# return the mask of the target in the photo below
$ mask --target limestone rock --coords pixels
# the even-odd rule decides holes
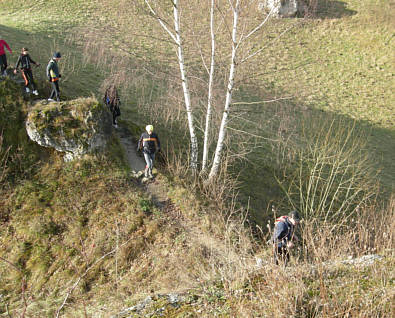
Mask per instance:
[[[307,7],[305,0],[266,0],[259,2],[258,9],[268,13],[271,12],[274,17],[281,18],[287,18],[305,14]]]
[[[47,103],[46,101],[38,102],[29,112],[26,124],[26,129],[30,139],[45,147],[50,147],[54,148],[58,151],[65,153],[64,160],[69,161],[80,158],[86,154],[92,153],[104,149],[111,135],[111,116],[105,106],[100,104],[95,98],[81,98],[72,101],[57,103]]]

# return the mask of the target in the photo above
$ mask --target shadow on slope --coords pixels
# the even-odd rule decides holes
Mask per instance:
[[[313,18],[330,19],[339,19],[343,17],[350,16],[357,14],[357,11],[348,9],[348,4],[342,1],[332,0],[314,0],[310,1],[311,9],[313,12]]]
[[[237,121],[233,121],[233,127],[244,131],[248,134],[258,136],[251,145],[251,151],[245,159],[235,164],[231,171],[238,174],[241,187],[241,197],[244,205],[249,205],[251,209],[250,214],[253,223],[262,225],[272,218],[272,208],[280,209],[279,213],[286,213],[293,208],[276,179],[286,178],[285,174],[291,174],[297,167],[299,158],[297,152],[304,147],[308,150],[312,148],[313,144],[320,142],[324,138],[341,138],[341,134],[346,135],[348,129],[352,129],[351,140],[362,147],[355,151],[355,155],[360,156],[362,161],[369,158],[364,164],[371,167],[371,183],[380,183],[380,196],[387,199],[394,190],[395,180],[395,162],[393,161],[395,145],[395,131],[375,126],[366,121],[356,121],[346,116],[306,107],[296,101],[288,100],[273,103],[256,105],[241,105],[237,112]],[[331,130],[329,134],[321,133],[325,127]],[[248,96],[253,96],[252,91]]]

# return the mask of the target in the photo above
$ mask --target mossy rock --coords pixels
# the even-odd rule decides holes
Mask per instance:
[[[65,160],[68,161],[81,157],[86,154],[91,153],[105,149],[106,146],[111,137],[111,117],[106,107],[98,102],[94,97],[88,98],[81,98],[70,101],[57,103],[55,102],[48,103],[45,101],[38,102],[29,112],[26,124],[26,129],[30,138],[42,146],[47,147],[53,147],[58,151],[65,152]]]

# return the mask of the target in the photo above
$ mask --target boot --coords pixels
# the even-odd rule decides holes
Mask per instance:
[[[149,178],[153,179],[152,178],[154,177],[152,173],[152,169],[149,169],[148,174]]]
[[[147,179],[149,176],[149,169],[147,166],[145,169],[144,175]]]

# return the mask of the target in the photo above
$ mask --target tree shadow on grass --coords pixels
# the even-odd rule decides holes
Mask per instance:
[[[344,2],[335,0],[311,0],[308,13],[308,16],[312,18],[327,19],[338,19],[343,17],[355,15],[358,12],[347,8],[348,4]]]
[[[232,167],[233,172],[239,176],[241,205],[250,207],[250,223],[262,226],[273,217],[272,207],[274,206],[279,209],[278,213],[288,213],[291,207],[284,192],[278,183],[276,179],[284,177],[285,170],[282,165],[284,161],[292,164],[292,157],[287,151],[292,152],[292,148],[284,148],[283,153],[277,149],[288,140],[292,138],[295,145],[306,142],[300,138],[302,130],[311,126],[316,129],[331,126],[331,121],[339,128],[354,127],[355,137],[364,148],[360,150],[361,154],[366,154],[369,158],[369,165],[372,171],[372,184],[378,183],[380,188],[379,199],[385,200],[389,198],[394,191],[395,181],[395,162],[392,160],[395,154],[395,131],[377,126],[369,122],[362,120],[357,121],[344,115],[307,107],[295,101],[289,100],[261,105],[248,105],[248,110],[244,113],[243,117],[255,122],[255,126],[241,128],[248,133],[261,136],[263,141],[260,145],[247,155],[245,159],[238,162]],[[246,95],[253,96],[252,91]],[[280,143],[275,140],[283,139]],[[284,160],[287,156],[291,157]]]

